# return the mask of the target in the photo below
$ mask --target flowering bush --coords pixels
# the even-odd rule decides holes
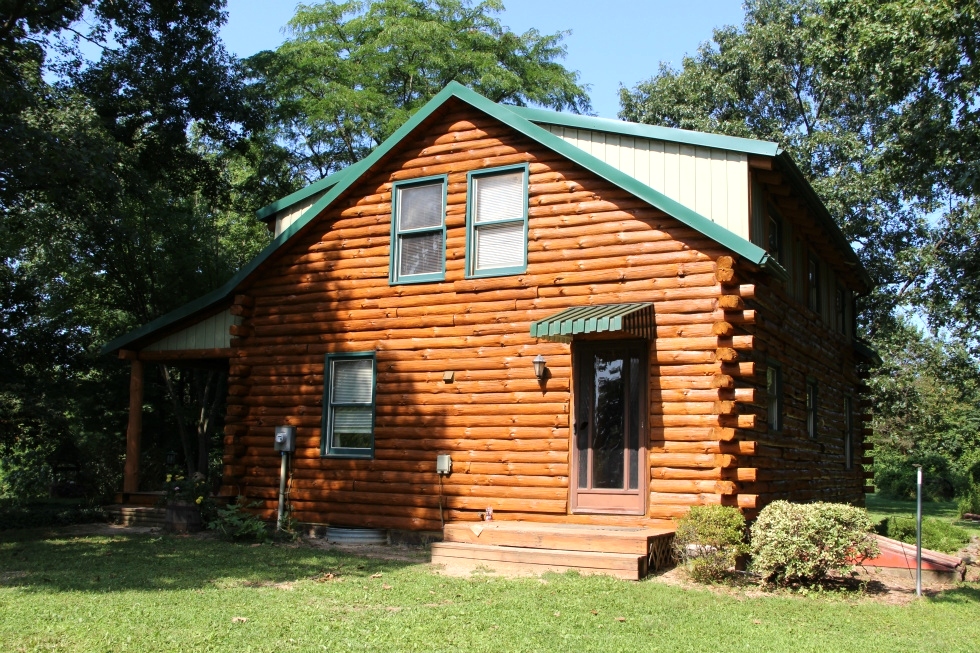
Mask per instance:
[[[785,501],[775,501],[762,510],[751,530],[751,546],[754,569],[768,581],[784,584],[795,582],[809,583],[823,579],[830,571],[843,571],[849,568],[852,561],[877,556],[879,552],[874,533],[874,524],[865,510],[847,505],[830,503],[795,504]]]
[[[200,506],[209,500],[210,492],[209,484],[202,474],[196,473],[192,478],[188,479],[178,474],[167,474],[165,484],[166,498],[167,504],[179,501],[194,503]]]

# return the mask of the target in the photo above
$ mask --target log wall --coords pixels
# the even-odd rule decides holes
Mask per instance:
[[[753,406],[765,402],[756,380],[765,376],[755,354],[772,332],[752,324],[774,302],[763,278],[745,268],[747,283],[731,284],[739,264],[717,243],[481,113],[452,102],[426,122],[246,281],[230,312],[243,319],[233,332],[225,439],[225,493],[263,502],[268,517],[274,513],[280,462],[272,447],[274,425],[297,426],[297,447],[290,484],[290,499],[297,521],[436,531],[444,520],[471,520],[491,506],[497,519],[633,523],[678,516],[694,504],[719,503],[755,510],[761,491],[780,493],[777,447],[764,437],[764,419]],[[568,516],[572,399],[570,346],[531,338],[529,324],[572,305],[654,301],[657,338],[650,342],[649,504],[645,519]],[[464,278],[466,172],[517,163],[529,163],[528,267],[525,274],[473,280]],[[389,286],[388,273],[392,182],[437,174],[448,174],[446,279],[442,282]],[[324,353],[375,351],[378,360],[374,460],[320,458]],[[436,453],[452,453],[454,472],[441,483],[435,470]],[[531,360],[544,355],[551,375],[543,386],[535,379]],[[453,384],[442,381],[446,370],[456,373]]]

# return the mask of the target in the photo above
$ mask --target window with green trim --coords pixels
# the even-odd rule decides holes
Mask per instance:
[[[851,470],[853,467],[853,422],[852,401],[851,397],[844,397],[844,415],[845,419],[844,438],[844,448],[845,470]]]
[[[374,451],[374,433],[376,361],[374,352],[330,354],[325,355],[321,455],[331,457],[372,458]]]
[[[443,280],[445,276],[445,245],[446,179],[444,175],[395,184],[393,188],[392,208],[393,212],[391,244],[390,279],[391,283],[408,283]]]
[[[527,166],[520,166],[472,172],[468,174],[467,247],[466,253],[467,277],[498,276],[526,272],[527,250]]]
[[[812,439],[817,438],[818,418],[818,413],[817,409],[818,401],[818,397],[817,384],[816,380],[808,379],[806,387],[806,403],[807,417],[806,424],[808,436]]]
[[[781,369],[776,363],[770,362],[767,368],[767,421],[769,432],[777,432],[781,430],[782,426],[782,417],[783,405],[782,388]]]

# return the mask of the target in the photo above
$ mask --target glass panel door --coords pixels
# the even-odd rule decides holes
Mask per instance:
[[[578,347],[575,359],[576,371],[575,428],[575,488],[572,510],[581,512],[642,513],[644,505],[641,481],[646,475],[645,466],[641,467],[645,447],[641,447],[646,412],[645,389],[646,360],[644,343],[612,341],[600,343],[587,343]]]

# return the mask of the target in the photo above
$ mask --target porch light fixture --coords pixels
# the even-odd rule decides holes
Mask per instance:
[[[544,380],[546,373],[546,361],[543,356],[539,354],[533,360],[534,371],[535,375],[538,380]]]
[[[176,464],[176,456],[177,456],[176,452],[171,450],[172,451],[167,452],[166,457],[166,464],[169,468]]]

